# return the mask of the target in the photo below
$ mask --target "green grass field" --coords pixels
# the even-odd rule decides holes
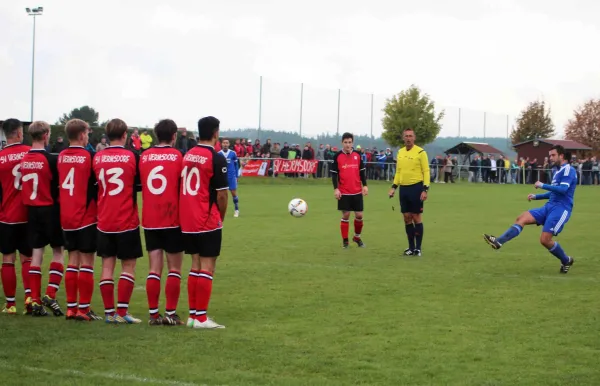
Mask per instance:
[[[520,212],[539,204],[526,202],[530,187],[506,185],[497,186],[458,184],[433,186],[424,212],[425,238],[422,258],[407,258],[400,256],[407,244],[397,202],[386,197],[388,183],[372,183],[367,197],[363,238],[368,248],[343,250],[339,233],[339,216],[329,181],[245,180],[240,183],[241,218],[233,219],[231,211],[225,223],[223,251],[218,263],[209,315],[228,329],[211,331],[148,326],[145,284],[147,257],[139,260],[136,285],[130,310],[135,316],[144,318],[144,324],[109,326],[101,322],[85,324],[52,317],[41,320],[22,316],[0,317],[0,368],[3,385],[112,385],[122,382],[152,385],[385,385],[600,385],[600,336],[599,332],[600,262],[597,258],[599,191],[596,187],[578,187],[574,214],[559,239],[565,250],[577,260],[568,275],[558,275],[560,263],[538,243],[541,228],[531,227],[500,251],[494,251],[482,241],[481,233],[501,234]],[[301,196],[309,203],[308,215],[297,220],[286,212],[289,199]],[[187,315],[187,294],[184,279],[178,314]],[[97,286],[92,306],[100,315],[104,309]],[[59,301],[65,306],[64,288],[60,288]],[[18,305],[22,309],[22,292],[20,283]],[[187,258],[183,271],[189,270],[190,262]],[[160,309],[164,313],[164,292]],[[43,289],[48,278],[44,271]]]

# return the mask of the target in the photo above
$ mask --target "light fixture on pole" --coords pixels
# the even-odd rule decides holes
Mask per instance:
[[[35,47],[36,25],[36,16],[43,16],[43,7],[37,7],[35,8],[27,8],[25,9],[28,15],[33,17],[33,37],[32,58],[32,62],[31,85],[31,105],[30,120],[33,121],[34,107],[34,84],[35,62]]]

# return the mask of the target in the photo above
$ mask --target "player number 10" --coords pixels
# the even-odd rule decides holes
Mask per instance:
[[[189,169],[189,175],[188,172],[188,166],[185,166],[182,171],[182,183],[183,195],[187,195],[196,196],[200,188],[200,173],[198,167],[193,167]],[[195,176],[196,180],[195,186],[192,189],[192,177]]]

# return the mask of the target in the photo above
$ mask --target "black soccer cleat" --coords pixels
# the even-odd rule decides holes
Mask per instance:
[[[420,249],[415,249],[412,251],[412,255],[415,256],[421,257],[422,255],[422,253]]]
[[[365,245],[360,237],[355,236],[354,238],[353,236],[353,242],[355,242],[359,248],[364,248],[365,246]]]
[[[173,314],[171,315],[167,315],[163,317],[163,325],[168,326],[177,326],[185,324],[177,314]]]
[[[571,257],[569,257],[569,262],[566,264],[562,264],[560,269],[559,273],[563,274],[567,274],[569,270],[574,263],[574,259]]]
[[[48,316],[48,314],[43,305],[33,302],[31,306],[32,306],[32,311],[31,315],[34,317],[43,317]]]
[[[406,256],[413,256],[414,253],[413,250],[414,249],[408,248],[404,250],[403,255]]]
[[[349,247],[349,243],[348,239],[344,239],[343,242],[343,247],[344,249],[348,249]]]
[[[497,250],[501,248],[502,246],[502,244],[498,242],[495,236],[484,234],[483,237],[486,242],[494,249]]]
[[[104,318],[97,315],[97,313],[96,315],[92,309],[90,309],[87,315],[88,315],[93,319],[91,320],[100,321],[104,320]]]
[[[60,306],[56,300],[51,298],[47,295],[45,295],[42,299],[42,304],[46,307],[50,309],[56,317],[64,316],[64,314],[61,309]]]

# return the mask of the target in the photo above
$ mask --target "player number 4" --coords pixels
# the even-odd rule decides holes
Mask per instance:
[[[183,195],[187,195],[196,196],[200,188],[200,173],[198,167],[192,167],[189,171],[188,175],[188,166],[185,166],[182,171],[182,181]],[[192,178],[194,175],[196,178],[196,182],[194,187],[192,189]]]
[[[69,195],[73,197],[74,185],[74,175],[75,169],[71,168],[61,186],[64,189],[69,191]]]
[[[167,180],[164,175],[158,174],[165,168],[162,166],[157,166],[151,170],[148,176],[147,181],[147,186],[149,191],[154,195],[160,195],[164,193],[167,187]],[[155,180],[161,181],[158,187],[153,186]]]
[[[117,186],[108,192],[109,195],[112,196],[116,195],[122,192],[124,188],[124,183],[120,178],[124,171],[121,167],[116,167],[107,170],[101,169],[98,178],[103,188],[103,196],[105,196],[107,191],[107,183],[105,179],[105,173],[108,178],[108,183],[109,183]]]

